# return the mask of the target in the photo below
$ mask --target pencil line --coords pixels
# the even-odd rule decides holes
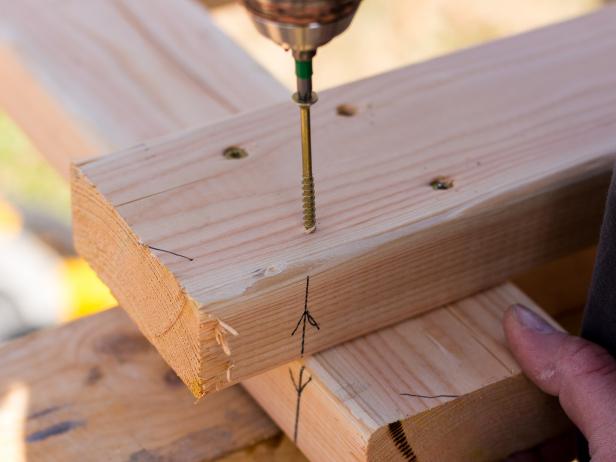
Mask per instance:
[[[438,395],[426,395],[416,394],[404,393],[400,393],[400,396],[414,397],[419,398],[433,399],[442,398],[458,398],[461,396],[459,395],[440,394]]]
[[[301,323],[302,325],[302,330],[301,345],[300,356],[303,357],[305,349],[306,323],[307,323],[314,327],[318,330],[320,330],[319,324],[311,314],[308,308],[308,300],[309,280],[309,276],[306,276],[306,282],[305,297],[304,310],[290,336],[294,336],[298,329]]]
[[[300,406],[301,400],[301,396],[303,392],[306,387],[312,380],[311,375],[306,382],[303,382],[303,378],[305,367],[304,365],[300,368],[298,381],[296,382],[291,369],[289,369],[289,373],[294,387],[297,393],[296,407],[295,414],[294,429],[293,440],[295,444],[297,444],[299,425]]]
[[[170,254],[180,257],[184,258],[190,261],[194,261],[194,259],[178,253],[171,251],[159,248],[150,245],[146,245],[149,249],[159,251]]]

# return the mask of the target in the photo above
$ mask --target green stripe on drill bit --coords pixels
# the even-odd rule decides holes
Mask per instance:
[[[311,78],[313,72],[312,69],[312,60],[307,61],[303,61],[295,60],[295,68],[296,76],[301,79],[305,79],[306,80]]]

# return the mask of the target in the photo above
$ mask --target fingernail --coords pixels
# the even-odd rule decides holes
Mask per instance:
[[[512,305],[517,321],[525,327],[534,331],[544,333],[549,333],[554,332],[557,330],[543,318],[531,310],[520,303]]]

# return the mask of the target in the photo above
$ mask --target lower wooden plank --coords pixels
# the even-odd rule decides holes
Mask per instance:
[[[233,387],[196,404],[186,388],[119,307],[51,330],[38,332],[0,347],[0,459],[4,462],[36,462],[119,461],[141,462],[164,461],[199,462],[221,460],[232,462],[255,460],[288,462],[304,459],[282,435],[274,424],[241,388]]]
[[[294,443],[280,432],[277,436],[261,441],[254,445],[241,449],[218,460],[215,462],[306,462],[306,459],[297,448]]]
[[[506,284],[397,325],[354,340],[311,357],[276,369],[248,380],[243,384],[291,438],[296,435],[298,447],[312,460],[361,461],[490,461],[502,458],[515,451],[532,446],[565,430],[569,424],[555,400],[542,393],[524,377],[506,347],[500,320],[507,307],[514,303],[522,303],[539,311],[531,300],[513,285]],[[298,412],[298,393],[301,397]]]

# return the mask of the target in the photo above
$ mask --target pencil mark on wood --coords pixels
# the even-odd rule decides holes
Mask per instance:
[[[54,436],[60,435],[69,431],[75,428],[80,427],[84,425],[84,421],[78,420],[69,420],[67,421],[60,422],[44,429],[33,433],[27,436],[26,441],[29,443],[39,442],[47,439]]]
[[[320,326],[311,314],[308,308],[309,275],[306,278],[306,284],[305,297],[304,310],[296,325],[295,329],[292,331],[291,336],[294,336],[298,329],[301,323],[302,325],[301,352],[301,357],[303,357],[305,348],[305,344],[306,324],[307,322],[318,330],[320,330]]]
[[[405,433],[401,422],[399,421],[388,424],[388,430],[391,437],[396,447],[401,454],[405,457],[407,461],[412,462],[417,462],[418,460],[412,448],[409,443]]]
[[[302,394],[307,385],[311,382],[312,378],[310,375],[305,383],[303,380],[303,377],[305,366],[301,366],[299,373],[299,378],[297,382],[296,382],[291,369],[289,369],[291,380],[297,393],[296,410],[295,415],[294,428],[294,432],[293,441],[297,444],[298,433],[299,425],[299,417],[301,397]]]
[[[194,258],[191,258],[187,256],[171,251],[151,246],[152,245],[146,245],[149,249],[158,251],[170,254],[176,256],[181,257],[190,261],[194,261]]]
[[[410,394],[412,393],[400,393],[400,396],[414,397],[417,398],[433,399],[442,398],[459,398],[461,395],[446,394],[432,395]]]

